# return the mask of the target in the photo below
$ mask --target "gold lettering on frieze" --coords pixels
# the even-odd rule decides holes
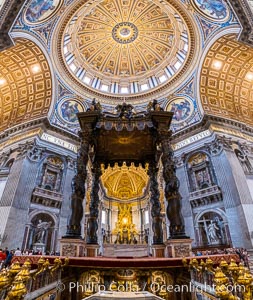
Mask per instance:
[[[206,137],[211,136],[212,132],[210,130],[206,130],[204,131],[199,133],[180,142],[173,145],[172,146],[173,150],[177,150],[182,148],[193,143],[202,139]]]
[[[41,135],[41,139],[45,141],[47,141],[53,144],[58,145],[73,152],[77,153],[77,146],[54,136],[50,135],[46,133],[44,133]]]

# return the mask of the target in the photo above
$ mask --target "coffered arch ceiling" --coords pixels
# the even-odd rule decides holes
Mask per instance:
[[[200,75],[200,97],[203,109],[205,113],[219,116],[253,125],[253,49],[250,47],[237,41],[235,34],[230,34],[220,38],[211,46],[204,59]]]
[[[47,60],[41,49],[32,41],[19,38],[15,40],[15,46],[13,46],[7,50],[0,52],[0,100],[0,131],[3,131],[8,128],[19,124],[25,122],[47,116],[50,108],[52,97],[52,78]]]

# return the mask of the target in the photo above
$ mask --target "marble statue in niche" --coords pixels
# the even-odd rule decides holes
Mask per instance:
[[[218,235],[219,228],[213,220],[211,220],[206,230],[206,233],[209,237],[211,243],[213,243],[214,241],[214,243],[219,241],[219,237],[220,239],[221,237],[222,236]]]
[[[51,225],[52,222],[51,221],[49,222],[44,221],[44,222],[40,219],[36,227],[36,230],[34,236],[34,243],[44,243],[45,241],[46,233],[48,229]]]
[[[54,251],[54,241],[51,239],[54,239],[55,225],[53,218],[49,215],[45,213],[41,212],[36,215],[32,218],[28,232],[28,236],[24,238],[25,244],[25,248],[28,249],[33,249],[33,251],[38,252],[44,253]]]
[[[198,221],[198,225],[202,243],[202,245],[223,245],[228,243],[226,236],[225,227],[224,221],[221,216],[214,212],[206,212]]]

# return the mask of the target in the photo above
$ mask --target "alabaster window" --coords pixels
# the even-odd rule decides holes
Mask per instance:
[[[203,189],[205,189],[212,186],[216,184],[215,174],[214,174],[212,165],[209,157],[206,153],[202,152],[198,152],[189,157],[187,164],[187,168],[189,180],[190,188],[191,192]]]
[[[101,221],[101,222],[104,226],[106,223],[106,211],[104,210],[102,210]]]
[[[149,224],[149,211],[147,210],[145,210],[144,218],[145,222],[145,225]]]

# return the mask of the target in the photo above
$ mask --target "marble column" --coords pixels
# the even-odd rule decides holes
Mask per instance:
[[[80,133],[81,141],[81,145],[78,153],[77,160],[77,170],[75,175],[72,181],[72,185],[71,208],[71,214],[69,222],[67,228],[67,232],[65,238],[81,238],[81,222],[83,215],[83,201],[85,194],[85,183],[87,176],[87,166],[89,149],[91,138],[91,128],[86,128],[86,130]]]
[[[99,179],[102,173],[100,167],[100,163],[97,162],[93,164],[92,173],[93,177],[92,186],[91,196],[90,205],[90,215],[88,219],[87,226],[87,244],[97,244],[98,242],[98,238],[97,234],[98,226],[99,205]]]
[[[161,144],[162,155],[163,175],[165,183],[165,197],[168,203],[167,208],[167,216],[170,223],[170,228],[169,226],[170,234],[170,239],[178,239],[187,238],[185,234],[185,230],[184,221],[181,211],[181,196],[179,192],[179,181],[176,175],[176,171],[175,164],[173,160],[173,156],[174,154],[170,144],[170,137],[171,133],[167,130],[159,130],[158,133],[159,140]]]
[[[158,185],[157,177],[158,169],[155,162],[150,162],[149,165],[148,174],[150,178],[150,188],[151,196],[150,194],[151,212],[152,221],[153,239],[153,244],[163,244],[163,240],[162,219],[161,212],[160,195]]]

